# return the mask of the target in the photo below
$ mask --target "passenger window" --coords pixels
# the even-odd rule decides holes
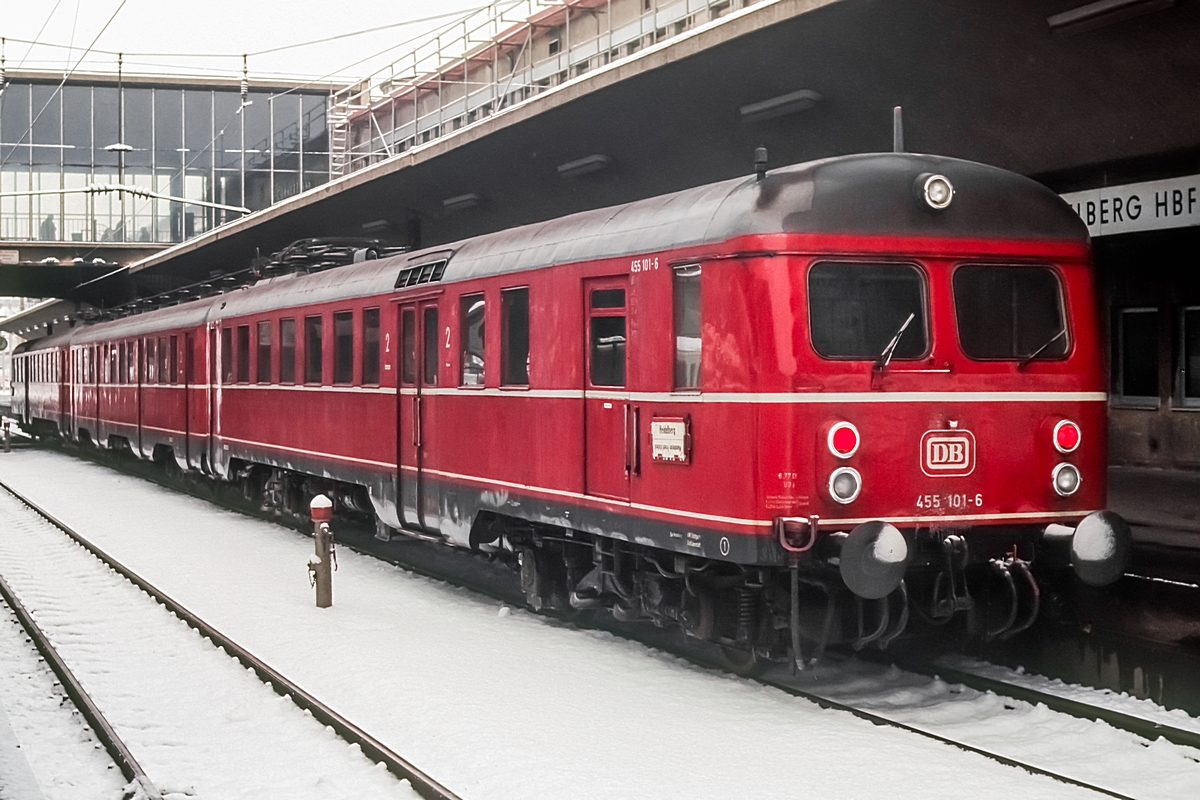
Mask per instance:
[[[170,352],[167,338],[163,337],[158,339],[157,347],[158,349],[158,356],[157,360],[158,366],[158,382],[165,384],[171,382],[168,366]]]
[[[184,380],[189,384],[195,383],[195,367],[194,338],[192,334],[186,334],[184,348]]]
[[[176,384],[179,382],[178,361],[178,336],[172,335],[169,340],[170,344],[169,357],[169,379],[172,384]]]
[[[333,316],[334,332],[334,347],[333,380],[334,384],[353,384],[353,355],[354,351],[353,332],[353,311],[335,312]]]
[[[673,277],[673,307],[675,351],[674,389],[700,389],[701,344],[701,328],[700,265],[690,265],[675,269]]]
[[[233,335],[231,328],[226,327],[221,330],[221,352],[222,374],[222,383],[232,383],[234,374],[232,337]]]
[[[438,341],[438,310],[436,306],[427,306],[424,310],[424,327],[423,331],[424,355],[423,381],[425,386],[436,386],[438,382],[438,358],[439,354]]]
[[[1068,351],[1068,338],[1065,328],[1060,284],[1055,272],[1048,267],[972,265],[960,267],[953,274],[953,286],[958,333],[963,352],[973,359],[1023,360],[1036,352],[1039,358],[1062,358]]]
[[[305,336],[304,349],[305,371],[305,382],[319,384],[323,381],[322,319],[320,316],[310,316],[305,318]]]
[[[237,371],[237,383],[248,383],[250,378],[250,329],[248,324],[237,327],[237,355],[236,359]]]
[[[528,287],[505,290],[501,292],[502,334],[502,352],[501,379],[502,385],[513,386],[527,386],[529,382],[529,310]]]
[[[483,386],[485,382],[485,304],[484,294],[463,295],[460,300],[461,386]]]
[[[290,384],[295,382],[296,343],[295,320],[290,318],[280,320],[280,382]]]
[[[380,308],[368,308],[363,311],[362,351],[362,385],[379,385],[380,367],[380,339],[379,335],[380,317]]]
[[[127,355],[127,342],[119,342],[118,375],[118,383],[127,383],[128,364]]]
[[[405,309],[402,313],[402,340],[401,344],[402,350],[402,383],[409,386],[416,383],[416,351],[415,328],[415,311],[411,309]]]
[[[257,349],[256,382],[263,384],[271,383],[271,323],[267,321],[259,321],[257,325]]]
[[[154,339],[146,339],[144,344],[145,352],[145,383],[152,384],[157,382],[156,357],[156,344]]]
[[[922,357],[928,349],[924,279],[916,267],[900,264],[840,263],[818,263],[810,269],[808,282],[810,326],[812,345],[823,358],[869,360],[879,359],[890,346],[895,359],[913,359]],[[911,314],[912,320],[904,327]]]

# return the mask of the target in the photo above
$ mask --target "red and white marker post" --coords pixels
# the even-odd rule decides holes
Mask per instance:
[[[315,555],[309,559],[310,578],[316,590],[316,607],[321,608],[332,607],[333,538],[329,526],[332,516],[332,503],[329,498],[323,495],[317,495],[310,503],[311,518],[314,526]]]

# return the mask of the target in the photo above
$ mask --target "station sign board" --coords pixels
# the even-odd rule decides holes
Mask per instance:
[[[1136,183],[1062,194],[1061,197],[1071,205],[1087,226],[1091,237],[1200,225],[1200,174],[1169,179]]]

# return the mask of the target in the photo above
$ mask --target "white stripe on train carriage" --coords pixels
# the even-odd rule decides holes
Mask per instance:
[[[946,402],[980,403],[989,402],[1107,402],[1109,396],[1104,392],[1002,391],[985,392],[965,391],[915,392],[880,391],[876,392],[800,392],[788,393],[686,392],[619,392],[571,389],[480,388],[467,386],[451,387],[431,387],[421,387],[420,394],[431,396],[471,396],[548,399],[587,399],[671,403],[752,404],[889,403]],[[143,384],[142,388],[185,388],[199,390],[243,391],[248,390],[383,394],[397,393],[396,387],[328,386],[230,383],[226,384]],[[78,387],[115,387],[119,389],[134,389],[137,385],[88,383],[74,385]],[[399,394],[412,397],[418,393],[416,387],[400,387]]]
[[[228,442],[271,450],[283,451],[329,459],[359,463],[394,470],[396,466],[394,462],[383,462],[346,456],[341,456],[323,452],[272,444],[226,436],[216,436],[215,439],[222,443]]]
[[[978,392],[970,391],[920,392],[807,392],[785,393],[720,393],[620,392],[581,390],[536,390],[460,387],[448,388],[430,387],[421,389],[421,394],[435,396],[465,396],[469,394],[492,397],[527,397],[551,399],[589,399],[673,403],[754,404],[892,403],[945,402],[981,403],[986,402],[1107,402],[1106,392],[1062,392],[1048,391]],[[417,394],[415,388],[405,387],[400,392],[405,395]]]
[[[177,434],[181,436],[187,435],[186,431],[179,430],[148,425],[143,423],[139,426],[143,429],[173,434]]]

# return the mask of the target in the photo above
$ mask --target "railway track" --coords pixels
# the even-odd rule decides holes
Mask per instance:
[[[981,692],[988,692],[1034,705],[1044,705],[1052,710],[1089,720],[1105,722],[1115,728],[1129,732],[1153,742],[1160,737],[1175,744],[1197,749],[1200,758],[1200,732],[1127,713],[1114,709],[1079,701],[1050,692],[997,679],[939,661],[928,663],[909,658],[882,657],[878,660],[895,665],[908,671],[966,686]]]
[[[146,800],[162,800],[162,795],[153,783],[105,716],[53,646],[50,640],[10,588],[4,577],[0,574],[0,595],[12,611],[38,651],[78,710],[87,722],[126,780],[132,785],[137,787]]]
[[[349,744],[358,746],[366,757],[385,766],[389,772],[409,782],[416,792],[429,800],[460,800],[458,795],[387,746],[212,626],[14,488],[0,480],[0,488],[48,522],[109,567],[173,613],[208,640],[254,672],[259,679],[324,725],[330,728]],[[143,787],[148,800],[161,800],[161,795],[115,732],[0,575],[0,591],[87,720],[91,724],[127,779]]]
[[[440,546],[407,539],[385,545],[374,541],[367,526],[342,525],[338,544],[414,572],[466,588],[509,604],[519,605],[523,598],[510,579],[508,583],[485,570],[476,570],[476,577],[464,579],[459,569],[466,560]],[[1193,732],[1097,706],[941,666],[906,662],[897,666],[919,674],[940,676],[944,680],[1025,702],[1043,704],[1060,713],[1082,719],[1102,721],[1150,741],[1161,737],[1183,746],[1200,747],[1200,736]],[[842,711],[877,725],[899,729],[1019,769],[1105,796],[1132,800],[1133,796],[939,733],[834,697],[809,683],[776,670],[756,681],[825,708]],[[702,647],[659,632],[600,619],[593,627],[672,653],[708,668],[721,668],[720,661]],[[257,517],[271,519],[236,502],[226,502],[225,507]],[[104,560],[140,586],[144,582],[105,556]],[[167,598],[162,601],[192,625],[187,613]],[[57,526],[66,527],[43,510],[27,503]],[[159,484],[179,491],[172,480],[158,479]],[[227,640],[218,633],[212,639],[222,647]],[[452,797],[422,792],[426,797]],[[257,672],[255,662],[242,661]],[[166,597],[152,588],[147,590],[161,598]],[[188,493],[198,494],[193,486]]]

